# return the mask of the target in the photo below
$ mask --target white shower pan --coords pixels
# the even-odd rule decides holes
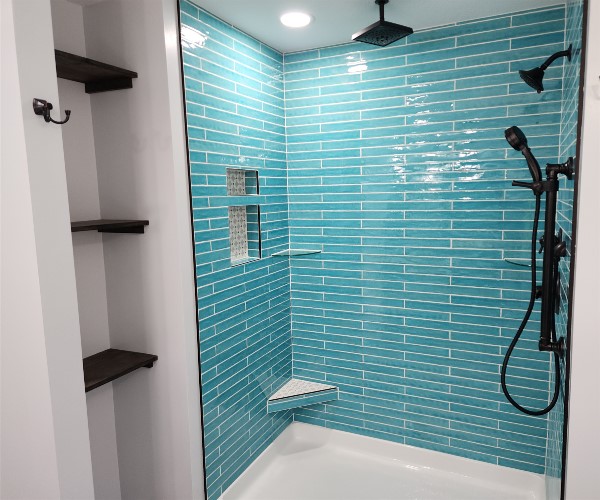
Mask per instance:
[[[436,452],[302,423],[291,424],[223,494],[222,500],[438,500],[545,500],[545,483],[544,476]]]

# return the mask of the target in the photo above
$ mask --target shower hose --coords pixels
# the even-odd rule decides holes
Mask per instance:
[[[536,195],[534,222],[532,232],[531,257],[531,295],[526,313],[505,355],[501,370],[501,384],[504,394],[508,400],[515,408],[528,415],[537,416],[545,415],[553,409],[557,402],[559,396],[560,384],[560,361],[558,352],[554,352],[555,377],[554,392],[552,400],[546,408],[535,410],[528,409],[520,405],[510,394],[506,384],[506,377],[509,361],[513,351],[517,344],[529,320],[533,310],[537,296],[536,257],[536,250],[540,210],[540,195]],[[556,342],[556,337],[554,315],[552,315],[552,340]]]

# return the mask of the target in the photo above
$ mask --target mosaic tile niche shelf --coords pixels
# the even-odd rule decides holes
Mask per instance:
[[[309,255],[320,254],[322,250],[308,249],[290,249],[278,252],[272,254],[273,257],[287,257],[304,256]]]
[[[267,402],[267,412],[270,413],[332,401],[339,400],[339,392],[337,387],[330,385],[297,379],[291,379],[272,395]]]
[[[240,169],[228,168],[226,173],[227,191],[228,196],[240,196],[259,195],[259,190],[258,171],[256,170]]]
[[[229,213],[230,245],[231,251],[231,265],[237,265],[261,259],[260,215],[260,209],[258,205],[249,205],[247,206],[232,206],[228,207]]]

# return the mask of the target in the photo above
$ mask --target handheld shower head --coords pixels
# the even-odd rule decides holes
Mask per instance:
[[[505,137],[508,143],[517,151],[521,151],[527,162],[532,178],[533,182],[540,182],[542,178],[542,172],[539,164],[528,146],[528,142],[526,137],[519,127],[515,126],[505,129]]]
[[[526,137],[524,133],[516,125],[505,130],[505,137],[507,141],[515,150],[519,151],[528,146],[528,142]]]

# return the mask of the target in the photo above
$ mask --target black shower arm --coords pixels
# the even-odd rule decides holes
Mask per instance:
[[[376,2],[379,6],[380,18],[381,21],[384,21],[384,11],[385,7],[384,6],[390,1],[388,0],[376,0]]]
[[[563,57],[568,57],[569,61],[571,59],[572,51],[572,47],[571,45],[568,49],[558,52],[549,57],[540,67],[541,69],[545,71],[556,59]]]

